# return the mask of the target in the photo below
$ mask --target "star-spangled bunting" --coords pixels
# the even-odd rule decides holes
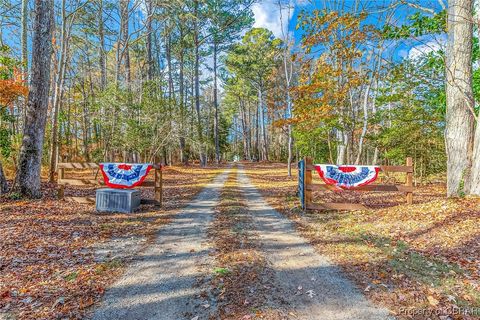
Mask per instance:
[[[375,181],[381,168],[377,166],[367,166],[345,165],[341,166],[326,164],[316,164],[314,166],[322,179],[326,184],[333,185],[342,189],[354,189],[361,186],[367,185]]]
[[[149,172],[153,168],[152,164],[137,164],[115,163],[101,163],[100,168],[106,185],[112,188],[122,189],[127,188],[133,188],[142,184]]]

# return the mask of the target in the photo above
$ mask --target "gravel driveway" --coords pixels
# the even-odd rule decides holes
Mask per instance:
[[[164,227],[159,233],[157,241],[137,257],[127,270],[123,277],[108,289],[101,304],[94,312],[93,320],[119,319],[198,320],[215,318],[215,304],[211,297],[206,297],[202,289],[209,285],[198,281],[209,281],[208,274],[215,267],[211,257],[212,248],[207,239],[207,230],[212,220],[215,208],[219,202],[219,196],[231,169],[227,169],[210,184],[179,214],[173,217],[173,222]],[[373,305],[364,296],[341,272],[329,259],[317,253],[309,243],[297,233],[292,223],[266,203],[240,166],[237,177],[257,231],[263,252],[275,275],[268,307],[282,309],[289,319],[315,320],[319,319],[338,320],[356,319],[381,320],[393,319],[388,310]]]

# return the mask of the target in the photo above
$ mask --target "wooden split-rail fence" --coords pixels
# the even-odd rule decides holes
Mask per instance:
[[[320,184],[314,184],[312,171],[315,171],[315,166],[313,165],[311,157],[307,157],[299,162],[298,167],[299,172],[298,189],[302,210],[363,210],[368,209],[365,205],[357,203],[313,203],[313,191],[321,191],[338,190],[335,186],[329,185],[324,183]],[[401,173],[405,173],[405,185],[391,184],[376,184],[376,183],[355,188],[354,191],[368,191],[387,192],[396,191],[405,193],[405,199],[407,204],[413,204],[413,193],[414,189],[413,184],[413,161],[411,157],[407,157],[405,166],[379,166],[382,172],[387,173],[392,172]]]
[[[58,199],[63,199],[85,204],[95,204],[95,197],[65,197],[65,186],[85,186],[98,187],[104,185],[103,177],[100,171],[100,167],[98,163],[87,163],[83,162],[81,163],[58,163],[57,169],[58,173],[58,178],[57,182],[58,188]],[[141,204],[152,204],[160,206],[162,205],[162,174],[161,165],[157,164],[153,164],[153,169],[149,173],[150,176],[154,172],[154,180],[145,180],[140,187],[154,187],[154,199],[142,199]],[[79,178],[72,177],[74,173],[70,170],[91,170],[91,178]],[[66,176],[69,172],[69,177]]]

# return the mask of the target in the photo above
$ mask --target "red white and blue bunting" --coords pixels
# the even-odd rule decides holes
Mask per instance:
[[[314,166],[322,179],[326,184],[333,185],[342,189],[352,189],[370,184],[376,180],[381,167],[375,166],[364,166],[344,165],[340,166],[327,164],[316,164]]]
[[[127,188],[132,188],[141,185],[152,168],[153,166],[150,164],[136,164],[114,163],[101,163],[100,166],[104,181],[106,185],[112,188],[122,189]]]

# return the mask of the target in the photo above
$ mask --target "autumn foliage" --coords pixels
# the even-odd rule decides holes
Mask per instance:
[[[0,106],[10,106],[18,97],[27,95],[28,89],[25,82],[19,69],[19,63],[8,55],[9,51],[8,47],[1,47],[0,50]]]
[[[0,79],[0,105],[4,106],[8,106],[12,103],[20,96],[26,96],[28,92],[27,88],[23,81],[16,79]]]
[[[341,15],[335,11],[328,12],[316,10],[311,12],[300,14],[298,28],[302,28],[304,32],[301,44],[306,56],[298,60],[300,67],[300,72],[297,86],[293,88],[293,95],[295,99],[294,117],[293,122],[298,124],[299,128],[308,130],[319,125],[323,122],[341,118],[346,119],[340,115],[346,112],[349,101],[351,91],[365,83],[365,75],[360,71],[361,59],[364,55],[360,45],[374,36],[373,27],[361,24],[366,16],[362,14],[358,15],[346,14]]]

